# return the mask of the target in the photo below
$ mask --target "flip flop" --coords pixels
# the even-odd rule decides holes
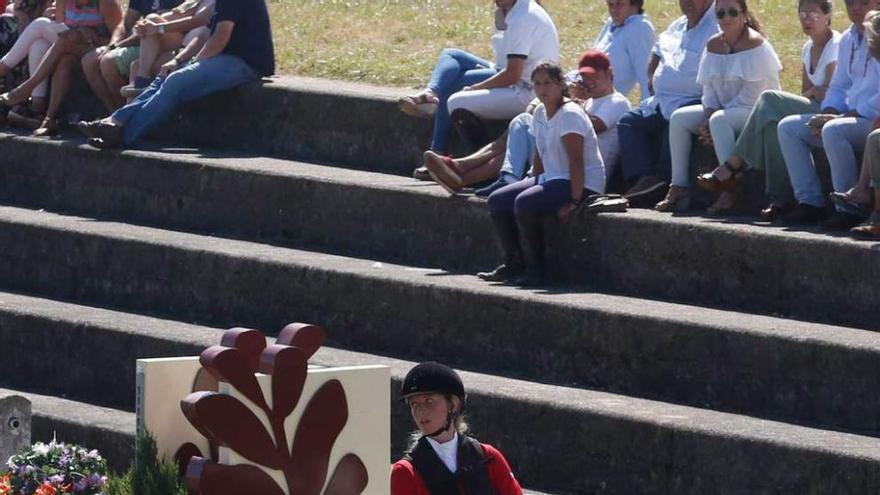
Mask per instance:
[[[436,112],[438,103],[429,99],[425,93],[413,96],[409,95],[398,98],[398,108],[404,113],[410,116],[418,118],[431,118]]]

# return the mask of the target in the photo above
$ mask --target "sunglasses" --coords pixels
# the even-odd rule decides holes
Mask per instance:
[[[723,19],[727,16],[732,17],[730,18],[735,18],[739,16],[740,12],[738,9],[730,8],[726,10],[720,9],[716,11],[716,15],[719,20]]]
[[[821,14],[820,14],[816,12],[808,12],[800,11],[798,15],[799,15],[800,20],[805,21],[807,20],[815,22],[816,21],[820,18]]]

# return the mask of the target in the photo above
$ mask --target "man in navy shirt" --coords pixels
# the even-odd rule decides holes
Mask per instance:
[[[98,148],[131,147],[152,129],[168,119],[180,104],[272,75],[275,69],[274,50],[268,12],[265,0],[217,0],[214,17],[211,24],[211,36],[204,47],[192,61],[164,78],[158,76],[144,92],[129,104],[119,109],[106,119],[93,122],[80,122],[77,127],[86,135],[90,137],[89,144]]]

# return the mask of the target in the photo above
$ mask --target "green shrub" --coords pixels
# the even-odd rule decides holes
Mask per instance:
[[[107,495],[187,495],[187,491],[178,476],[178,468],[176,463],[164,457],[160,459],[157,452],[156,442],[150,434],[146,433],[137,437],[135,446],[136,454],[136,462],[124,475],[112,477],[106,491]]]

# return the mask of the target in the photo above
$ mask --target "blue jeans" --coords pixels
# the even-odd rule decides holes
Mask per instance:
[[[506,149],[504,161],[501,170],[502,174],[511,174],[518,180],[524,178],[531,162],[536,146],[534,137],[529,131],[532,121],[532,115],[527,113],[523,113],[512,119],[509,125]]]
[[[427,87],[437,95],[439,102],[435,115],[433,138],[431,150],[445,155],[448,151],[451,120],[447,105],[447,101],[450,96],[466,86],[476,84],[494,75],[497,71],[493,68],[491,63],[461,49],[444,49],[438,59]]]
[[[864,145],[867,135],[871,132],[872,120],[867,118],[846,117],[835,119],[824,125],[820,136],[815,136],[807,124],[813,114],[787,116],[781,120],[777,127],[779,143],[797,201],[811,206],[822,207],[826,202],[811,153],[811,148],[824,148],[831,169],[832,183],[835,192],[845,192],[858,181],[860,165],[856,159],[856,154],[864,149]]]
[[[620,163],[625,181],[634,182],[644,176],[655,176],[668,180],[671,175],[671,158],[669,142],[669,122],[662,114],[659,109],[648,115],[640,107],[623,115],[617,125],[620,145]],[[697,101],[683,105],[700,104],[698,99]]]
[[[222,54],[186,66],[172,73],[166,78],[157,77],[146,90],[130,103],[117,110],[112,116],[115,121],[124,124],[123,140],[126,145],[134,144],[153,128],[167,120],[180,104],[259,79],[260,75],[240,58],[235,56]]]

